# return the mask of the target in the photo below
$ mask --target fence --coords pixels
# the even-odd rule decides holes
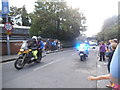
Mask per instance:
[[[13,30],[11,31],[10,40],[10,48],[11,54],[16,54],[19,50],[21,46],[23,40],[30,38],[29,31],[30,27],[22,26],[13,26]],[[7,32],[4,28],[4,24],[0,24],[0,44],[2,48],[0,48],[1,49],[0,53],[3,55],[7,55],[7,43],[6,38],[7,40]]]

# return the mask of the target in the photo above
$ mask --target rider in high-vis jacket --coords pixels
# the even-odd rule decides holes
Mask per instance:
[[[32,41],[29,43],[28,48],[31,49],[32,49],[32,53],[35,59],[37,60],[38,58],[37,54],[38,52],[38,45],[35,37],[32,37]]]

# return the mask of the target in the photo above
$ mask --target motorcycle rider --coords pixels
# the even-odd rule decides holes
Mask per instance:
[[[39,59],[38,58],[37,53],[38,53],[38,49],[37,38],[38,37],[34,36],[33,35],[32,40],[28,45],[28,48],[31,49],[32,49],[32,55],[33,55],[35,60]]]
[[[38,41],[38,54],[37,54],[40,61],[42,57],[42,51],[44,47],[44,44],[41,37],[39,35],[37,39]]]
[[[90,47],[88,43],[86,41],[85,45],[86,49],[85,50],[88,58],[89,53],[89,49]]]
[[[84,52],[88,58],[89,52],[89,45],[87,43],[84,43],[80,44],[81,45],[77,48],[81,51],[85,51]]]

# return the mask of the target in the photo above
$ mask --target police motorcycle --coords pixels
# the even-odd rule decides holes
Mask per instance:
[[[78,49],[80,58],[81,61],[85,61],[87,59],[89,52],[88,48],[89,50],[89,45],[85,44],[80,44],[77,49]]]
[[[23,43],[18,53],[19,56],[16,60],[14,64],[15,68],[19,70],[23,68],[25,64],[29,64],[38,62],[39,61],[35,58],[35,54],[36,55],[38,51],[37,50],[33,51],[33,50],[28,48],[28,41],[23,41]]]

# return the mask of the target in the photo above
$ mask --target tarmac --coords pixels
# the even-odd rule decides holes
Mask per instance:
[[[107,60],[103,62],[100,62],[98,59],[97,61],[97,65],[96,63],[97,71],[97,76],[101,75],[105,75],[108,74],[107,67]],[[110,83],[109,80],[97,80],[97,88],[101,90],[105,89],[106,90],[113,90],[111,89],[106,87],[106,85]],[[1,56],[0,55],[1,60],[0,58],[0,63],[3,63],[15,60],[19,57],[18,56],[16,53],[16,55],[12,55],[8,56],[9,55]],[[43,52],[43,57],[47,55],[46,54],[57,52],[59,52],[59,50],[58,50],[55,51]],[[62,50],[60,50],[60,51],[64,51]],[[99,58],[100,57],[96,58],[99,59]]]
[[[15,60],[20,56],[17,54],[14,55],[7,56],[9,55],[0,56],[1,60],[0,58],[0,63],[3,63]],[[59,50],[49,51],[43,51],[43,55],[42,53],[43,57],[47,55],[46,54],[52,53],[56,52],[63,51],[63,49]]]

